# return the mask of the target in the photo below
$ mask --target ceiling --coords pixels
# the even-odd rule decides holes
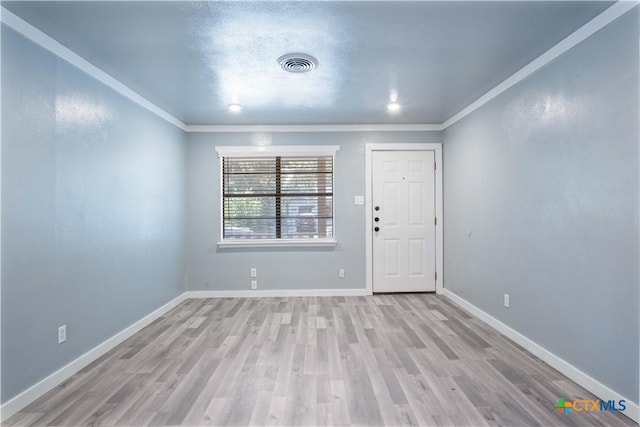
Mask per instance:
[[[2,1],[3,6],[188,125],[307,124],[440,124],[610,6],[612,2],[586,1],[504,1],[491,2],[381,1],[223,1],[219,2],[197,1],[69,1]],[[276,59],[289,52],[312,54],[320,63],[316,70],[302,74],[285,73],[276,65]],[[396,97],[402,108],[394,114],[387,111],[387,104]],[[238,114],[228,110],[229,103],[239,103],[244,107]]]

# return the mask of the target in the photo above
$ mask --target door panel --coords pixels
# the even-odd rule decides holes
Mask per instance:
[[[372,154],[373,217],[380,220],[373,222],[371,229],[373,236],[373,292],[408,292],[435,291],[435,228],[434,151],[374,151]],[[379,227],[379,231],[374,231],[374,227]]]
[[[424,269],[425,265],[424,258],[424,249],[425,243],[424,239],[419,239],[413,238],[409,240],[409,276],[413,277],[417,276],[424,277]]]
[[[383,182],[383,197],[384,205],[388,207],[385,214],[383,218],[384,224],[386,226],[398,226],[398,214],[397,210],[398,206],[398,183],[394,182]]]
[[[384,242],[384,256],[386,261],[384,265],[384,273],[385,277],[397,277],[399,273],[399,247],[397,239],[386,239]]]
[[[425,203],[424,196],[424,182],[409,182],[408,185],[409,189],[408,193],[408,204],[409,226],[412,227],[420,227],[424,226],[424,211],[423,207]]]

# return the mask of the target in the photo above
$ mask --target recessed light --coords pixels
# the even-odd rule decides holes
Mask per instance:
[[[231,103],[233,104],[229,104],[228,107],[229,111],[236,113],[241,111],[242,110],[242,106],[239,104]]]
[[[387,107],[388,111],[392,113],[398,112],[400,109],[400,104],[396,102],[392,102],[387,105]]]

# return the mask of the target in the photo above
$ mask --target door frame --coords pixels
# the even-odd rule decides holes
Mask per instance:
[[[374,151],[433,151],[436,163],[435,178],[435,209],[437,220],[435,235],[435,252],[436,256],[435,265],[437,275],[436,286],[436,293],[441,294],[444,290],[443,257],[443,222],[442,167],[442,143],[368,143],[365,146],[365,214],[366,276],[366,290],[369,295],[373,295],[373,242],[371,230],[372,218],[372,204],[373,190],[372,181],[373,175],[372,160]]]

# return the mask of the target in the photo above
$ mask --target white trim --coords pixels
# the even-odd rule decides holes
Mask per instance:
[[[88,74],[139,105],[188,133],[195,132],[217,133],[224,132],[369,132],[442,131],[468,115],[521,81],[638,5],[638,0],[623,0],[615,3],[610,7],[505,80],[441,124],[353,124],[331,125],[188,125],[146,99],[119,81],[87,61],[49,36],[2,7],[0,21],[34,42]]]
[[[336,145],[291,145],[289,146],[216,146],[215,149],[219,157],[272,157],[277,155],[290,156],[303,156],[307,157],[316,156],[335,156],[340,147]]]
[[[246,291],[186,291],[167,303],[85,353],[66,365],[27,389],[0,406],[0,422],[3,422],[42,396],[67,380],[79,371],[105,354],[156,320],[187,299],[202,298],[216,298],[271,297],[322,296],[359,296],[368,295],[365,289],[318,289],[314,290],[268,290]]]
[[[0,114],[0,242],[2,242],[2,202],[1,204],[2,196],[2,166],[2,134],[3,136],[2,127],[2,114]],[[2,277],[2,246],[0,243],[0,307],[2,307],[1,301]],[[0,82],[2,82],[2,56],[0,51]],[[0,86],[0,113],[2,110],[2,102],[3,97],[1,95],[2,89]],[[2,22],[3,10],[5,9],[0,7],[0,22]],[[2,46],[2,32],[0,28],[0,46]],[[2,421],[2,409],[0,405],[0,424]],[[2,363],[0,363],[0,380],[2,377],[2,369],[1,367]],[[0,356],[2,353],[2,349],[1,338],[0,341]],[[2,397],[1,386],[0,389],[0,402],[2,402]],[[1,323],[2,323],[0,319],[0,331],[2,330]]]
[[[636,422],[639,422],[640,407],[631,400],[623,396],[582,371],[561,358],[484,311],[447,289],[443,290],[442,294],[477,318],[485,323],[497,331],[515,342],[534,355],[539,358],[564,375],[601,399],[606,400],[614,399],[617,400],[626,400],[627,409],[622,413]]]
[[[638,43],[638,58],[637,69],[640,69],[640,43]],[[638,170],[640,170],[640,156],[636,157]],[[640,404],[640,380],[638,383],[638,388],[639,402]],[[637,183],[639,186],[640,189],[640,174],[637,175]],[[637,278],[638,280],[638,289],[640,289],[640,273]],[[638,129],[637,140],[640,141],[640,129]],[[640,227],[637,234],[638,241],[640,241]],[[640,86],[637,93],[638,99],[640,99]],[[640,307],[640,292],[638,298],[638,302]],[[640,339],[639,342],[639,353],[640,355]],[[640,256],[638,256],[638,260],[640,263]],[[636,420],[639,424],[640,424],[640,420]],[[639,363],[640,366],[640,360]]]
[[[233,291],[187,291],[81,356],[5,403],[0,408],[0,421],[4,421],[43,395],[71,377],[76,373],[187,299],[214,298],[294,297],[317,296],[364,296],[371,295],[371,290],[362,288],[351,288],[347,289],[273,290]],[[617,393],[519,333],[458,296],[447,289],[439,291],[449,299],[512,340],[600,398],[605,399],[626,399],[628,410],[623,413],[638,423],[640,409],[637,404]]]
[[[624,14],[638,5],[638,1],[618,1],[603,12],[584,25],[525,66],[479,98],[468,106],[444,122],[441,127],[445,129],[457,122],[526,78],[589,37]]]
[[[365,221],[364,225],[365,229],[365,287],[370,294],[373,294],[373,259],[371,225],[373,222],[373,217],[372,212],[373,208],[371,199],[372,195],[372,151],[369,144],[365,144]]]
[[[100,69],[38,29],[2,7],[1,22],[19,33],[92,77],[149,111],[184,131],[186,128],[186,124],[140,95],[110,75]]]
[[[244,157],[253,158],[257,157],[292,156],[308,157],[317,156],[331,156],[335,162],[336,154],[340,147],[336,145],[291,145],[287,146],[215,146],[219,158],[220,200],[220,236],[224,236],[223,222],[224,214],[223,210],[224,204],[222,200],[224,192],[223,185],[223,157]],[[336,239],[335,215],[336,209],[334,196],[333,210],[333,238],[310,239],[222,239],[217,243],[217,247],[222,248],[247,247],[335,247],[338,243]],[[335,181],[333,181],[334,195],[335,193]],[[335,172],[331,175],[335,179]]]
[[[0,406],[0,421],[4,421],[43,395],[68,379],[76,373],[106,353],[156,320],[179,304],[187,299],[188,292],[185,292],[113,336],[37,383]]]
[[[307,239],[230,239],[219,241],[216,247],[223,248],[271,247],[335,247],[339,243],[334,239],[317,239],[309,238]]]
[[[325,125],[186,125],[185,132],[217,133],[232,132],[381,132],[414,131],[440,131],[445,128],[440,124],[358,124],[330,125]]]
[[[443,225],[444,221],[443,216],[442,147],[442,143],[409,143],[405,144],[385,143],[367,143],[365,147],[365,238],[366,286],[367,291],[371,294],[373,293],[373,258],[372,254],[373,248],[373,244],[371,235],[372,213],[373,206],[372,205],[372,155],[373,151],[390,151],[413,150],[434,151],[436,164],[435,179],[435,208],[437,220],[435,236],[436,252],[436,271],[438,275],[436,282],[436,293],[440,293],[444,290],[443,259]]]
[[[362,296],[371,295],[365,288],[349,288],[345,289],[293,289],[271,290],[257,290],[201,291],[187,291],[188,298],[246,298],[269,297],[296,297],[319,296]]]

